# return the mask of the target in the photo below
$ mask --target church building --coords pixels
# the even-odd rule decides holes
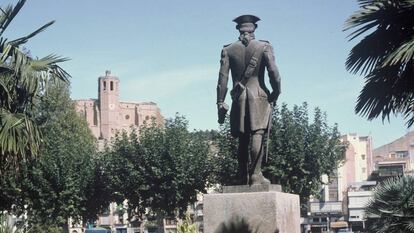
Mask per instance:
[[[110,71],[106,71],[104,76],[99,77],[98,82],[98,99],[87,99],[75,100],[76,111],[87,120],[90,129],[95,137],[100,140],[109,140],[115,136],[116,132],[126,131],[131,132],[131,127],[137,129],[145,123],[143,122],[151,123],[152,119],[156,121],[154,122],[161,125],[164,123],[164,119],[157,104],[153,102],[127,102],[119,100],[119,86],[120,82],[118,77],[112,75]]]

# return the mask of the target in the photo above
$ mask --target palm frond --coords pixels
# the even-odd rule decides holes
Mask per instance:
[[[39,148],[40,133],[33,121],[24,114],[20,113],[12,113],[4,109],[0,109],[0,151],[2,156],[8,153],[12,153],[16,155],[26,155],[27,151],[29,151],[36,155]]]
[[[66,58],[55,55],[51,54],[53,55],[49,55],[40,59],[34,59],[30,62],[29,66],[32,71],[47,71],[53,68],[55,64],[67,61],[70,59]]]
[[[14,6],[10,5],[9,5],[4,9],[2,9],[2,13],[0,15],[0,35],[2,35],[14,18],[16,16],[23,6],[25,4],[26,0],[19,0]]]
[[[47,23],[38,29],[26,36],[13,40],[8,43],[10,43],[16,46],[18,46],[25,43],[31,38],[35,36],[46,29],[48,27],[54,23],[56,21],[52,21]]]
[[[407,121],[407,126],[409,127],[414,124],[414,83],[413,79],[414,71],[414,0],[359,0],[360,10],[353,14],[346,22],[345,30],[355,30],[347,36],[352,40],[364,34],[368,34],[357,44],[352,48],[346,61],[346,69],[353,73],[359,73],[365,76],[365,85],[359,95],[355,109],[356,113],[365,116],[370,120],[381,116],[383,120],[388,119],[388,121],[391,114],[402,114]]]
[[[10,108],[10,103],[12,102],[11,95],[9,89],[9,87],[6,82],[5,82],[7,78],[6,75],[2,74],[4,75],[0,75],[0,106],[8,106],[6,107]]]
[[[384,61],[382,65],[382,66],[395,65],[402,63],[404,64],[410,62],[408,61],[414,60],[414,38],[411,39],[411,40],[404,43],[399,47],[392,52]]]
[[[27,35],[11,41],[2,36],[4,32],[26,2],[26,0],[20,0],[14,5],[9,5],[0,9],[0,98],[0,160],[1,158],[0,175],[4,166],[8,164],[15,164],[23,159],[36,155],[39,149],[39,144],[41,140],[40,132],[31,115],[36,103],[36,99],[44,93],[45,86],[48,82],[57,80],[68,83],[70,75],[58,65],[62,62],[69,60],[55,55],[50,55],[40,59],[34,59],[28,54],[21,50],[19,47],[54,23],[54,21],[45,24],[31,33]]]
[[[375,188],[373,197],[365,210],[370,223],[368,227],[368,233],[387,232],[405,232],[410,233],[414,232],[414,177],[408,176],[403,177],[397,177],[386,180]]]
[[[356,113],[366,117],[371,120],[381,116],[383,120],[388,119],[391,114],[401,113],[408,120],[407,125],[409,128],[414,122],[414,94],[413,90],[414,84],[414,79],[412,78],[414,74],[413,68],[414,68],[412,61],[409,65],[407,69],[401,70],[399,66],[389,66],[376,69],[367,76],[365,84],[359,95],[355,109]]]

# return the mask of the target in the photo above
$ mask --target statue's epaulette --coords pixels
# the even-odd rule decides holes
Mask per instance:
[[[258,40],[262,42],[269,43],[270,45],[270,42],[266,40]]]
[[[225,45],[224,44],[223,48],[230,46],[228,45],[232,45],[230,44],[232,43]]]

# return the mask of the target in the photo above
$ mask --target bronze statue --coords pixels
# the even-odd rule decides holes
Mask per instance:
[[[270,181],[263,176],[261,168],[262,160],[264,153],[264,141],[270,127],[272,108],[280,93],[280,76],[275,61],[271,44],[267,41],[259,40],[255,40],[254,32],[257,27],[256,22],[260,20],[258,17],[251,15],[243,15],[232,20],[237,23],[236,29],[240,32],[239,40],[231,44],[224,46],[221,53],[220,67],[217,91],[217,103],[219,119],[219,123],[223,124],[228,107],[224,102],[226,96],[229,71],[231,70],[233,84],[233,88],[230,93],[232,99],[232,103],[230,115],[231,132],[232,136],[239,139],[238,156],[239,174],[241,180],[241,184],[270,184]],[[272,89],[272,93],[266,88],[264,77],[266,67]]]

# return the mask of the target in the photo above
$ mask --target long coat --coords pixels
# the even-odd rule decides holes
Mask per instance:
[[[217,90],[217,103],[223,103],[226,97],[229,72],[231,70],[233,84],[233,88],[230,93],[232,97],[232,103],[230,115],[231,132],[234,137],[238,137],[242,133],[247,133],[262,129],[266,129],[271,115],[271,106],[269,102],[270,92],[266,86],[264,78],[265,68],[267,68],[270,86],[277,97],[280,93],[280,76],[276,66],[272,47],[270,43],[266,41],[251,40],[246,47],[241,41],[237,41],[229,45],[224,46],[221,53],[220,68]]]

